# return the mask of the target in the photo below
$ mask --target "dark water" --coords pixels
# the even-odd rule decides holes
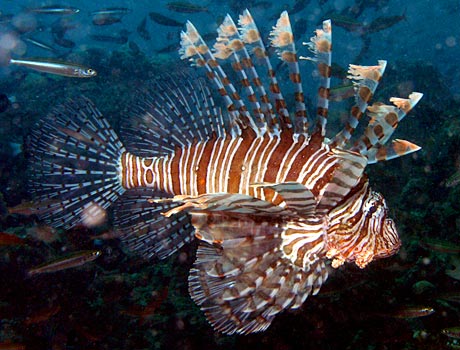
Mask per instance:
[[[3,0],[0,4],[0,94],[10,101],[0,114],[0,230],[24,239],[19,243],[0,242],[0,349],[364,349],[454,349],[460,347],[455,340],[442,333],[443,329],[460,326],[460,186],[457,174],[460,170],[460,71],[457,64],[460,53],[460,5],[458,1],[345,1],[213,1],[176,4],[165,1],[107,1],[102,5],[88,1],[61,1],[59,6],[78,8],[79,12],[72,14],[40,14],[29,10],[57,4],[53,2]],[[282,312],[266,332],[244,336],[226,336],[214,331],[189,296],[187,277],[195,258],[196,242],[189,244],[166,260],[145,260],[125,250],[117,239],[106,239],[114,231],[110,219],[101,226],[91,228],[53,229],[28,212],[11,214],[7,209],[34,200],[28,185],[30,155],[26,149],[36,123],[56,105],[81,95],[91,98],[116,130],[138,96],[137,91],[158,76],[185,70],[178,53],[181,25],[190,19],[202,34],[214,33],[227,12],[235,18],[246,8],[250,10],[265,40],[281,11],[289,11],[299,53],[308,57],[309,51],[300,42],[309,40],[323,19],[333,18],[333,87],[345,82],[347,63],[374,65],[380,58],[388,61],[387,69],[376,93],[378,99],[387,103],[391,96],[406,97],[412,91],[424,92],[424,97],[397,130],[394,138],[409,140],[422,147],[421,151],[398,159],[369,166],[367,170],[372,187],[384,194],[403,243],[398,255],[373,262],[363,270],[350,263],[330,272],[330,277],[317,296],[310,296],[300,309]],[[20,59],[32,57],[76,63],[97,70],[97,77],[81,79],[42,73],[8,64],[10,58]],[[101,257],[80,267],[28,277],[27,270],[73,251],[101,250]],[[314,110],[317,81],[313,66],[307,62],[300,62],[309,109]],[[351,101],[331,106],[331,136]],[[111,7],[123,8],[119,14],[95,17],[90,12]],[[286,79],[287,69],[273,58],[279,80]],[[432,308],[436,312],[422,317],[421,308]],[[46,44],[49,48],[39,47],[30,40]],[[189,4],[205,6],[199,10]]]

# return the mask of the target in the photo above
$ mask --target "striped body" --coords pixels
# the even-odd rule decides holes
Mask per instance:
[[[247,194],[262,199],[272,200],[269,192],[274,192],[251,187],[252,184],[267,182],[271,183],[296,182],[303,184],[313,192],[315,196],[320,197],[325,187],[331,180],[339,158],[331,152],[326,144],[320,144],[310,141],[309,137],[302,136],[298,138],[293,138],[292,133],[284,132],[279,136],[272,136],[268,134],[258,137],[248,130],[244,135],[238,137],[216,138],[205,141],[197,142],[186,148],[176,150],[173,154],[156,158],[149,158],[139,157],[126,153],[122,157],[122,183],[125,188],[142,187],[150,187],[174,195],[184,195],[195,196],[207,193],[234,193]]]
[[[270,34],[270,43],[289,71],[288,83],[293,97],[291,107],[285,100],[260,34],[248,10],[239,17],[238,27],[228,14],[219,28],[216,42],[211,50],[190,21],[181,35],[181,56],[203,71],[209,86],[202,79],[179,74],[168,82],[157,82],[150,90],[140,95],[128,118],[123,118],[122,129],[126,148],[93,104],[83,98],[58,107],[40,123],[33,137],[33,186],[40,199],[38,210],[44,220],[56,226],[93,225],[110,205],[114,204],[114,222],[125,246],[147,258],[169,256],[195,237],[199,242],[195,263],[189,274],[189,292],[215,329],[226,334],[259,332],[266,329],[278,313],[286,309],[299,308],[308,296],[316,294],[328,276],[327,263],[336,268],[347,262],[353,262],[362,269],[375,259],[395,255],[401,244],[393,220],[388,217],[388,209],[382,195],[372,190],[364,171],[368,164],[409,154],[420,148],[407,141],[396,140],[386,145],[399,123],[423,95],[413,92],[408,99],[391,98],[392,105],[376,104],[368,106],[387,64],[382,60],[375,66],[350,65],[349,72],[355,94],[355,102],[343,129],[329,141],[326,137],[331,77],[332,25],[326,20],[307,44],[314,57],[298,57],[287,11],[283,12]],[[315,125],[309,126],[298,59],[310,60],[317,64],[319,80]],[[367,110],[370,120],[363,133],[352,142],[353,133]],[[219,60],[227,63],[235,78],[231,79]],[[220,105],[215,103],[211,88],[220,96]]]
[[[376,234],[382,227],[370,229],[364,221],[361,204],[372,201],[374,196],[380,197],[374,207],[385,206],[383,198],[369,190],[367,179],[352,174],[361,174],[366,164],[366,158],[346,151],[341,155],[330,151],[329,146],[304,136],[294,138],[291,132],[284,132],[277,136],[266,135],[258,138],[250,129],[241,137],[213,138],[207,141],[197,142],[183,149],[178,149],[170,155],[154,158],[137,157],[127,152],[121,156],[122,183],[125,188],[148,187],[171,195],[196,197],[204,194],[223,193],[248,195],[282,207],[286,204],[278,193],[269,188],[254,186],[259,183],[281,183],[296,182],[306,187],[323,206],[318,205],[316,211],[323,211],[327,217],[328,244],[322,244],[319,254],[334,258],[334,266],[338,267],[346,261],[356,261],[359,266],[363,267],[375,257],[386,254],[390,255],[399,248],[400,244],[398,236],[393,224],[383,225],[387,232],[383,235]],[[304,256],[297,256],[301,245],[294,249],[290,247],[289,259],[293,261],[302,261]],[[363,248],[367,243],[375,240],[375,236],[380,238],[371,249]],[[291,239],[288,233],[283,238],[283,246],[288,246]],[[340,207],[335,207],[334,197],[343,198]],[[296,227],[285,232],[301,232],[302,228]],[[344,229],[347,221],[354,223]],[[345,179],[343,176],[342,169],[347,169]],[[326,190],[335,184],[333,190]],[[389,238],[390,244],[384,245]],[[345,161],[349,167],[344,166]]]

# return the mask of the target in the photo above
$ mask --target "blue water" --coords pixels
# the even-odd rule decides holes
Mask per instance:
[[[443,334],[442,329],[460,326],[460,302],[452,300],[459,292],[460,216],[460,187],[452,178],[460,168],[460,68],[460,3],[456,0],[423,0],[406,2],[393,0],[355,1],[305,1],[305,7],[290,16],[299,55],[311,55],[301,42],[308,41],[323,20],[341,14],[361,28],[371,28],[375,20],[382,16],[383,28],[372,33],[333,25],[333,62],[344,71],[348,64],[375,65],[380,58],[388,61],[387,71],[377,92],[378,99],[387,103],[391,96],[406,97],[412,91],[424,92],[424,98],[396,131],[395,138],[407,139],[423,147],[419,152],[393,161],[380,163],[367,169],[372,187],[384,194],[404,245],[396,256],[372,264],[363,270],[349,264],[333,272],[319,296],[309,298],[299,310],[282,312],[266,332],[247,336],[225,336],[214,331],[188,295],[187,277],[194,260],[196,243],[187,246],[167,260],[144,260],[123,250],[117,240],[90,239],[111,229],[110,220],[102,228],[62,230],[55,231],[32,216],[9,214],[7,209],[32,200],[29,184],[27,143],[38,121],[56,105],[83,94],[92,100],[117,130],[138,96],[136,91],[163,74],[185,70],[178,53],[181,27],[160,25],[149,18],[149,13],[156,12],[183,24],[189,19],[202,34],[214,33],[227,12],[235,19],[246,7],[250,10],[265,41],[280,12],[295,9],[296,1],[191,1],[207,10],[194,13],[183,13],[167,9],[169,1],[92,1],[62,0],[58,5],[79,8],[79,13],[64,15],[31,13],[27,9],[56,5],[55,1],[21,1],[3,0],[0,4],[0,92],[10,100],[0,114],[0,231],[14,234],[26,240],[21,246],[0,245],[0,348],[21,349],[422,349],[454,349],[458,341]],[[97,77],[81,79],[43,73],[9,64],[9,58],[26,59],[31,57],[76,63],[97,70]],[[97,260],[82,267],[31,278],[25,276],[25,270],[70,252],[98,248],[103,254]],[[313,65],[302,60],[301,69],[309,110],[313,112],[318,80]],[[90,12],[107,7],[121,7],[129,9],[116,24],[94,26]],[[434,315],[413,317],[396,315],[397,311],[423,307],[434,308]],[[337,129],[347,114],[331,111],[331,130]],[[121,37],[122,43],[94,40],[96,35]],[[28,37],[52,46],[53,52],[31,44]],[[280,81],[288,69],[273,59]],[[346,73],[333,77],[333,86],[344,84]],[[449,250],[433,243],[434,238],[452,246]],[[147,37],[137,30],[145,18]],[[335,111],[349,107],[349,101],[336,104]],[[355,19],[347,11],[354,7],[361,11]],[[392,17],[405,15],[404,19],[390,23]]]

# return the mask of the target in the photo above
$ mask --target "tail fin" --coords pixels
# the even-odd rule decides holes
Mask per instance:
[[[80,98],[57,107],[37,125],[32,135],[30,154],[32,159],[30,169],[31,187],[37,198],[33,210],[42,220],[55,227],[69,228],[76,225],[94,226],[100,224],[106,217],[106,210],[115,200],[113,222],[125,247],[147,258],[156,257],[162,259],[172,254],[193,238],[193,228],[188,214],[184,212],[167,218],[160,214],[176,207],[178,203],[160,202],[153,200],[171,195],[157,191],[152,187],[138,187],[127,190],[123,185],[122,178],[131,176],[130,172],[123,168],[122,156],[129,153],[122,144],[114,131],[93,104],[87,98]],[[204,140],[209,137],[226,137],[226,126],[221,111],[217,108],[207,87],[200,80],[186,79],[182,74],[167,82],[155,83],[151,89],[139,91],[139,100],[132,109],[129,117],[122,126],[123,135],[137,157],[167,156],[177,147],[186,147],[196,140]]]
[[[121,186],[120,175],[120,158],[125,150],[117,135],[91,101],[85,98],[78,98],[57,107],[45,118],[40,121],[32,134],[31,147],[30,151],[32,162],[29,170],[31,179],[32,190],[36,194],[39,207],[44,204],[47,208],[41,215],[38,209],[39,217],[53,226],[68,228],[80,224],[87,226],[94,226],[103,222],[106,217],[106,210],[126,190]]]

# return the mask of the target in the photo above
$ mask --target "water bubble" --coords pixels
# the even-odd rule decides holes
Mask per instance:
[[[14,16],[12,20],[12,24],[16,27],[19,32],[24,33],[30,32],[35,30],[37,27],[37,21],[34,15],[30,14],[22,13],[21,14]]]
[[[86,205],[82,212],[81,219],[83,225],[90,228],[93,227],[98,226],[104,223],[107,219],[107,215],[106,210],[96,203],[92,202]]]
[[[4,50],[10,51],[14,49],[17,45],[19,40],[16,34],[12,32],[8,32],[6,33],[0,34],[0,48]]]
[[[446,38],[445,42],[446,46],[451,47],[453,47],[457,45],[456,40],[457,39],[453,36],[450,36]]]

